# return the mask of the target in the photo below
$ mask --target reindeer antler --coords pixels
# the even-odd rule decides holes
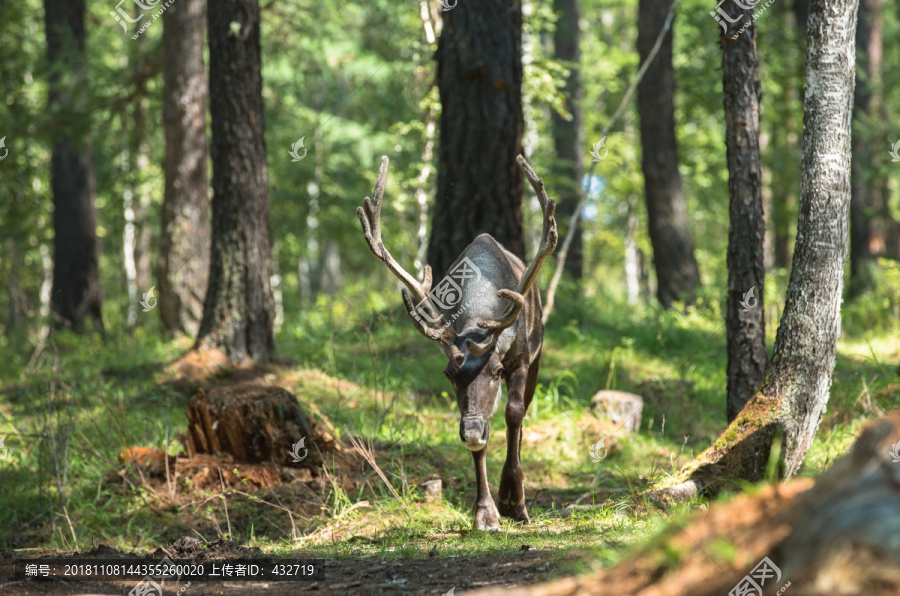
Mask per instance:
[[[363,206],[357,208],[357,214],[362,226],[366,242],[371,252],[382,261],[388,268],[407,288],[401,291],[406,309],[416,328],[426,337],[454,347],[455,333],[451,328],[440,324],[442,316],[428,296],[432,282],[432,270],[427,264],[424,269],[423,280],[421,284],[397,263],[382,242],[380,221],[382,201],[385,187],[389,161],[388,156],[383,156],[372,198],[366,197]],[[423,306],[425,317],[417,316],[413,298]],[[422,319],[429,319],[427,323]]]
[[[540,246],[531,264],[522,275],[515,291],[505,289],[498,291],[498,296],[511,303],[511,309],[498,320],[480,321],[478,326],[491,332],[488,341],[480,344],[470,340],[466,341],[467,348],[475,357],[480,357],[495,347],[503,330],[514,325],[524,305],[524,295],[529,290],[537,276],[545,258],[552,253],[558,243],[558,236],[555,218],[555,200],[547,195],[542,178],[538,177],[523,156],[519,155],[516,160],[536,193],[543,212],[543,226]]]

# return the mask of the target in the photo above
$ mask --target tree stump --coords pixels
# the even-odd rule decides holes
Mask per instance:
[[[292,456],[293,447],[298,441],[305,440],[298,450],[304,464],[310,460],[321,461],[316,449],[311,443],[313,431],[295,396],[281,387],[268,387],[249,384],[241,384],[236,386],[218,388],[195,396],[190,401],[187,416],[189,422],[185,445],[190,458],[200,454],[230,454],[236,461],[252,463],[270,462],[283,465],[297,464],[296,457]],[[304,455],[308,449],[308,458]]]
[[[596,411],[600,415],[607,418],[618,427],[624,429],[626,433],[635,433],[640,429],[643,404],[643,400],[641,396],[635,394],[614,390],[602,390],[595,394],[591,401],[591,409]]]

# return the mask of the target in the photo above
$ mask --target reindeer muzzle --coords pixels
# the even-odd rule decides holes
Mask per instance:
[[[464,445],[469,449],[476,452],[482,450],[486,446],[488,438],[488,426],[487,421],[483,416],[462,417],[460,424],[460,437]]]

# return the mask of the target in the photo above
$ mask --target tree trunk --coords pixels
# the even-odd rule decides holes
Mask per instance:
[[[260,16],[258,0],[219,0],[207,6],[210,55],[210,92],[211,102],[213,181],[211,258],[208,288],[197,343],[200,348],[211,347],[221,349],[233,362],[252,358],[258,362],[268,362],[274,350],[273,323],[273,299],[270,284],[269,218],[260,53]]]
[[[427,259],[438,280],[466,246],[480,233],[489,233],[508,250],[524,259],[522,215],[522,174],[515,157],[522,152],[522,137],[524,125],[521,90],[523,73],[521,59],[522,5],[514,0],[485,0],[443,13],[444,23],[436,54],[438,86],[442,105],[438,165],[438,182]]]
[[[791,7],[794,13],[797,23],[798,28],[802,31],[806,31],[808,27],[810,0],[793,0]]]
[[[872,288],[872,280],[870,243],[873,231],[872,215],[881,206],[880,183],[874,175],[883,150],[868,132],[872,127],[870,123],[880,121],[881,110],[878,99],[882,64],[882,0],[860,0],[858,24],[856,34],[857,62],[854,107],[853,160],[852,164],[850,218],[850,294],[855,296]]]
[[[7,238],[6,245],[9,264],[7,274],[7,293],[8,297],[6,318],[3,332],[12,348],[19,349],[25,336],[25,325],[27,318],[27,300],[21,284],[21,280],[24,258],[16,238]]]
[[[727,157],[729,176],[729,238],[727,254],[728,274],[728,293],[726,317],[727,341],[727,419],[730,423],[754,394],[762,381],[766,365],[764,303],[764,249],[765,221],[762,207],[759,120],[759,101],[760,97],[759,64],[756,48],[756,28],[752,26],[733,39],[746,20],[752,20],[754,9],[745,10],[733,1],[722,5],[728,15],[728,29],[721,32],[724,104]]]
[[[650,236],[657,279],[657,296],[661,304],[668,309],[676,299],[692,301],[700,280],[678,167],[678,156],[674,125],[674,75],[672,63],[672,31],[665,35],[659,52],[638,86],[638,104],[642,149],[642,161]],[[672,0],[639,0],[637,45],[641,63],[646,60],[665,21]]]
[[[75,122],[87,117],[77,95],[85,86],[84,66],[86,37],[84,15],[85,9],[84,0],[44,0],[46,33],[49,65],[50,108],[66,115],[54,142],[51,163],[51,189],[54,205],[54,267],[52,303],[57,325],[79,330],[84,316],[91,318],[97,328],[103,333],[101,311],[102,296],[99,275],[99,247],[96,233],[95,184],[90,143],[75,133]]]
[[[797,15],[783,5],[777,5],[782,26],[770,33],[778,35],[778,42],[788,48],[781,56],[780,68],[773,72],[779,82],[772,91],[772,100],[768,107],[777,114],[776,118],[768,120],[770,126],[768,135],[772,140],[768,151],[762,150],[771,172],[771,206],[767,213],[771,220],[772,263],[774,267],[788,269],[791,265],[791,244],[794,231],[795,209],[799,187],[800,135],[797,101],[802,105],[802,82],[805,76],[805,54],[799,46],[795,51],[794,45],[802,46],[805,42],[805,21],[801,31]]]
[[[784,448],[778,471],[787,478],[796,473],[818,427],[829,396],[839,330],[850,196],[850,119],[854,84],[855,36],[857,0],[811,0],[807,38],[807,86],[804,109],[803,152],[798,230],[786,299],[772,357],[761,388],[718,440],[683,471],[681,477],[654,488],[653,493],[673,496],[694,493],[700,490],[713,493],[734,480],[758,481],[763,478],[776,436],[784,436]]]
[[[160,239],[159,282],[159,314],[167,332],[196,335],[202,316],[209,269],[209,211],[206,122],[207,80],[203,62],[204,4],[202,0],[180,0],[168,8],[163,15],[163,50],[164,58],[163,123],[166,145],[165,170],[165,188]]]
[[[557,219],[561,222],[569,222],[581,197],[584,147],[581,105],[583,96],[580,77],[580,33],[579,28],[580,0],[554,0],[554,11],[559,15],[554,36],[554,59],[569,64],[570,72],[563,90],[566,108],[570,115],[568,120],[554,111],[552,115],[552,132],[556,155],[555,172],[560,183],[557,192]],[[580,280],[583,275],[583,225],[579,218],[574,236],[568,250],[564,269],[574,280]],[[561,235],[565,236],[566,230],[560,230]]]
[[[854,79],[855,50],[854,45],[858,0],[811,0],[807,37],[807,85],[804,109],[803,160],[801,167],[801,200],[793,262],[783,315],[778,330],[772,361],[760,392],[760,402],[773,400],[779,404],[780,418],[785,428],[785,473],[788,477],[796,473],[816,431],[828,400],[839,330],[843,283],[843,261],[846,251],[850,187],[851,142],[850,126]]]

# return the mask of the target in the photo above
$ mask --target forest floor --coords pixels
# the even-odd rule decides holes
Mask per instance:
[[[323,561],[320,574],[309,581],[260,584],[194,582],[185,594],[301,593],[338,594],[446,594],[491,585],[522,585],[611,567],[674,520],[703,514],[709,503],[695,499],[662,512],[642,496],[642,490],[679,469],[712,442],[724,428],[725,338],[719,305],[708,299],[695,307],[665,311],[628,307],[601,296],[572,305],[563,301],[549,322],[538,390],[525,422],[522,455],[531,525],[503,523],[499,533],[471,531],[474,475],[470,456],[457,437],[458,416],[439,350],[417,334],[389,297],[377,295],[366,300],[343,299],[311,306],[278,333],[279,362],[264,367],[234,368],[209,360],[214,372],[178,373],[172,366],[191,345],[185,340],[162,341],[149,313],[146,327],[108,332],[106,338],[60,334],[35,358],[25,351],[0,363],[0,435],[6,439],[0,467],[0,594],[127,594],[133,584],[10,579],[3,571],[16,558],[130,554],[153,560],[176,552],[187,536],[206,559],[239,556]],[[295,394],[309,419],[329,429],[345,449],[315,469],[291,467],[273,471],[222,459],[187,459],[181,446],[188,400],[198,391],[246,381],[282,386]],[[863,424],[900,405],[896,382],[900,357],[900,321],[884,294],[846,306],[829,409],[806,459],[800,476],[815,477],[848,449]],[[590,410],[590,397],[599,389],[637,392],[645,401],[640,431],[628,435]],[[494,416],[488,450],[488,475],[495,492],[505,451],[504,416]],[[146,464],[121,456],[129,447],[168,452],[170,467]],[[351,436],[370,446],[384,479],[367,462],[352,458]],[[421,483],[438,477],[444,486],[441,501],[426,500]],[[777,310],[766,313],[770,348],[777,326]],[[602,439],[606,456],[595,462],[591,447]]]

